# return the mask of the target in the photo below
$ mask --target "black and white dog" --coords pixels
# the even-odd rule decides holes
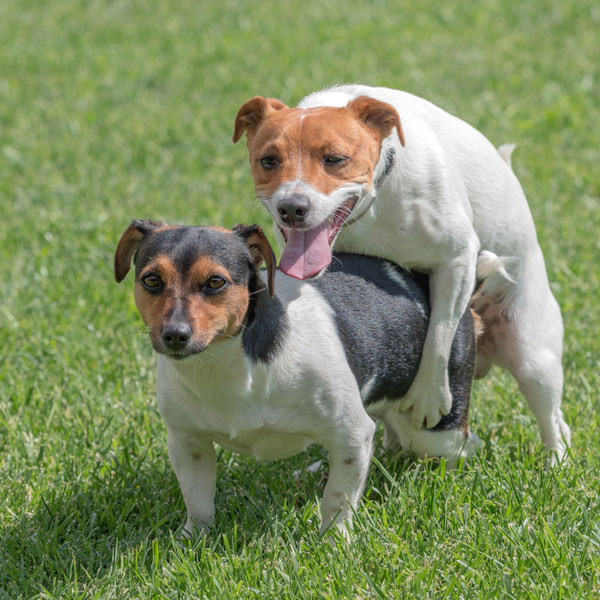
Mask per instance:
[[[233,231],[214,227],[173,227],[162,223],[135,220],[123,234],[115,255],[115,278],[122,281],[135,258],[135,301],[158,355],[157,376],[158,405],[168,429],[167,441],[170,458],[180,484],[188,513],[184,531],[205,530],[213,522],[216,473],[215,442],[225,448],[261,459],[282,459],[302,451],[312,444],[321,444],[329,453],[329,477],[321,504],[322,528],[333,523],[345,534],[363,487],[371,456],[375,417],[385,425],[385,446],[397,443],[421,456],[446,456],[450,462],[471,453],[479,440],[469,432],[467,420],[471,383],[477,356],[473,316],[468,309],[462,317],[454,340],[449,365],[449,380],[453,398],[452,410],[433,429],[416,429],[401,400],[413,381],[420,361],[430,313],[427,277],[411,274],[385,260],[349,254],[337,254],[329,272],[315,281],[301,281],[276,272],[274,253],[259,226],[237,226]],[[265,272],[257,269],[265,260],[267,267],[264,285]]]

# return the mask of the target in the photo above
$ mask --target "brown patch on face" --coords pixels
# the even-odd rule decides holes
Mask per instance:
[[[134,292],[135,302],[143,321],[150,329],[151,338],[155,339],[160,334],[165,318],[171,309],[176,290],[180,289],[181,283],[178,271],[169,258],[164,255],[160,255],[147,263],[137,277]],[[141,281],[143,277],[152,273],[157,275],[163,281],[163,293],[155,295],[146,290],[142,285]]]
[[[271,196],[282,184],[299,179],[323,194],[328,195],[346,183],[371,184],[375,167],[378,161],[382,139],[382,131],[366,123],[351,108],[319,107],[310,109],[288,108],[270,112],[256,128],[248,131],[248,145],[251,169],[257,196]],[[280,162],[278,168],[266,171],[260,164],[260,159],[267,156],[274,157]],[[323,160],[330,156],[346,158],[338,164],[328,166]]]

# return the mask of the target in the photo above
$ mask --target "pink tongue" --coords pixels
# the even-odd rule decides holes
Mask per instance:
[[[279,269],[284,273],[294,278],[303,280],[317,273],[331,263],[332,256],[329,244],[328,224],[326,220],[322,225],[312,230],[307,230],[286,229],[287,242],[280,259]]]

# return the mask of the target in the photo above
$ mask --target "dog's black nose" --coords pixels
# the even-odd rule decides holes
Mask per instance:
[[[163,327],[161,334],[162,340],[167,347],[172,350],[181,350],[186,346],[192,335],[191,327],[186,323],[175,323],[171,324],[168,324]]]
[[[277,210],[283,222],[292,225],[304,222],[306,214],[312,206],[309,198],[301,194],[292,194],[292,195],[283,199],[278,203]]]

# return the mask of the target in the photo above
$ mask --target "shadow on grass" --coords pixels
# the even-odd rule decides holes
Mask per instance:
[[[3,529],[0,541],[0,590],[4,589],[11,597],[59,588],[75,581],[83,583],[102,578],[116,568],[120,556],[133,554],[137,565],[151,570],[154,540],[167,552],[185,519],[185,508],[176,478],[168,461],[166,449],[153,458],[142,456],[132,460],[124,449],[119,456],[98,457],[96,469],[78,477],[66,477],[41,496],[33,512],[16,515],[12,525]],[[223,553],[232,549],[223,547],[223,537],[235,538],[237,547],[273,534],[279,523],[294,538],[301,538],[306,533],[319,531],[318,506],[327,478],[327,454],[322,448],[312,447],[306,452],[285,460],[265,463],[219,450],[215,527],[206,542],[212,552]],[[437,469],[438,465],[432,461],[422,462],[401,453],[382,452],[380,439],[376,442],[375,456],[379,463],[372,464],[366,488],[370,502],[381,502],[392,483],[401,486],[404,478],[416,469]],[[324,464],[314,473],[307,470],[308,465],[322,459]],[[194,541],[194,547],[202,552],[205,543]],[[72,470],[65,468],[65,472],[77,473],[76,464]]]
[[[177,522],[182,505],[176,480],[169,469],[144,461],[136,465],[116,463],[113,456],[112,464],[102,465],[87,475],[56,482],[50,492],[42,493],[34,511],[16,515],[12,525],[2,530],[0,541],[1,570],[0,589],[31,593],[54,589],[61,582],[74,581],[85,582],[104,575],[112,566],[117,549],[138,548],[155,537],[168,536],[168,532]]]

